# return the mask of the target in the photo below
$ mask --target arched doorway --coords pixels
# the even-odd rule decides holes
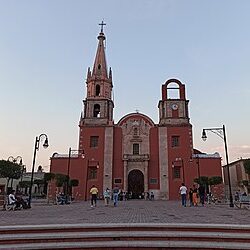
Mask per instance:
[[[144,192],[144,177],[143,173],[139,170],[136,169],[129,172],[128,179],[128,190],[129,194],[132,194],[132,198],[135,199],[143,198]]]

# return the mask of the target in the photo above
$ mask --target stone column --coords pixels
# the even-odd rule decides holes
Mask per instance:
[[[124,160],[124,164],[123,162],[124,166],[124,192],[127,192],[128,190],[128,185],[127,180],[128,172],[127,167],[128,163],[127,160]]]
[[[159,156],[160,184],[160,198],[164,200],[169,199],[169,184],[168,165],[168,158],[167,151],[168,153],[167,136],[167,128],[165,127],[160,127],[158,128],[159,144]]]
[[[148,192],[148,160],[147,160],[145,161],[144,162],[144,192]]]
[[[104,162],[103,181],[103,191],[108,187],[111,191],[112,189],[112,175],[113,157],[113,127],[106,127],[105,130],[105,136],[104,155]]]

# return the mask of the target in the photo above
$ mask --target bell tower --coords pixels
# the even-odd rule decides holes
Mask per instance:
[[[108,72],[105,54],[105,36],[103,30],[103,26],[106,24],[102,22],[101,24],[101,30],[97,38],[99,42],[98,41],[98,45],[94,63],[92,71],[88,68],[86,84],[87,86],[87,98],[83,101],[84,105],[84,110],[81,116],[80,125],[102,125],[104,126],[113,124],[113,112],[114,104],[112,98],[112,90],[113,86],[112,81],[112,72],[110,67]]]
[[[180,82],[179,80],[175,79],[170,79],[166,81],[166,83],[162,85],[162,100],[159,101],[159,106],[158,104],[159,112],[159,124],[160,126],[183,125],[188,125],[189,123],[188,100],[186,100],[185,93],[185,85]]]

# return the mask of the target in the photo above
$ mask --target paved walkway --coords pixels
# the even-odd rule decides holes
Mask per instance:
[[[204,207],[182,207],[178,201],[155,201],[132,200],[119,202],[118,207],[108,206],[110,207],[105,207],[103,201],[98,201],[96,208],[91,208],[89,202],[78,202],[67,205],[48,205],[45,203],[34,203],[31,209],[16,211],[0,211],[0,226],[15,225],[31,225],[54,224],[66,224],[89,223],[192,223],[227,224],[233,224],[250,225],[250,211],[236,208],[230,208],[229,205],[208,205]]]

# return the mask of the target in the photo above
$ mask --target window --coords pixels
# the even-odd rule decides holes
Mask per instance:
[[[176,147],[180,146],[180,137],[178,136],[172,136],[172,147]]]
[[[133,133],[134,131],[134,136],[138,136],[138,128],[134,128],[134,130]]]
[[[115,178],[114,181],[115,184],[121,184],[122,183],[122,179],[120,178]]]
[[[157,184],[158,182],[156,178],[151,178],[150,180],[150,184]]]
[[[96,179],[97,177],[97,168],[93,167],[91,167],[90,169],[89,167],[88,174],[88,179]]]
[[[174,179],[178,179],[181,178],[180,171],[180,167],[175,166],[173,169],[173,177]]]
[[[97,136],[91,136],[90,139],[90,147],[94,148],[97,147],[98,147],[98,143],[99,137]]]
[[[99,104],[95,104],[94,107],[94,115],[93,113],[94,117],[100,117],[100,105]]]
[[[134,145],[133,143],[133,155],[139,155],[139,144],[135,143]]]
[[[95,90],[95,94],[96,96],[100,96],[100,85],[97,84]]]

